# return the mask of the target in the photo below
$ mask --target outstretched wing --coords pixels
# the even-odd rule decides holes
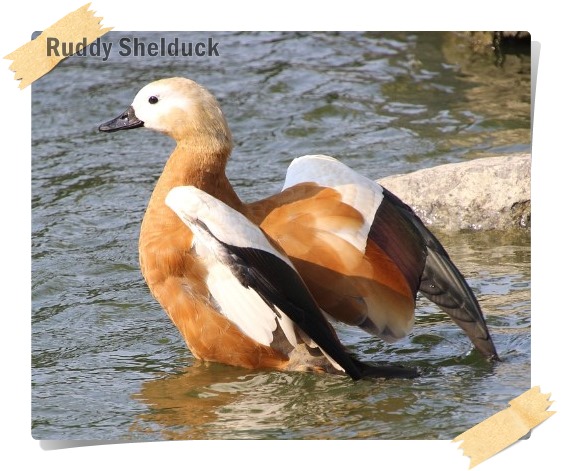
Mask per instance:
[[[332,158],[323,156],[308,156],[294,160],[288,170],[284,191],[251,207],[255,222],[259,223],[264,231],[284,249],[305,281],[321,308],[335,319],[360,327],[389,341],[405,337],[413,325],[417,283],[410,282],[409,278],[419,277],[423,268],[415,257],[407,261],[419,264],[408,269],[405,263],[400,266],[391,257],[386,247],[369,238],[372,223],[384,197],[381,187]],[[401,227],[381,221],[381,234],[385,234],[390,241],[404,240],[412,234],[399,234]]]
[[[331,157],[323,156],[306,156],[295,160],[289,167],[283,192],[252,206],[254,220],[259,223],[267,234],[281,245],[293,262],[322,309],[338,320],[358,326],[389,341],[404,337],[412,329],[416,295],[418,290],[443,309],[467,334],[476,347],[487,357],[498,357],[477,301],[472,291],[441,245],[410,208],[381,186],[354,171]]]

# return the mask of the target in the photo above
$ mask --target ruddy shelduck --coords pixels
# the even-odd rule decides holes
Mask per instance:
[[[145,127],[170,135],[177,143],[152,193],[141,227],[139,242],[140,267],[150,290],[177,327],[195,358],[248,368],[345,372],[354,379],[366,377],[412,377],[416,369],[366,364],[353,357],[340,342],[330,320],[355,325],[389,342],[402,338],[412,330],[417,291],[436,303],[463,329],[479,352],[491,361],[499,359],[476,296],[439,241],[407,205],[392,193],[331,157],[318,155],[299,157],[289,165],[283,190],[266,199],[243,204],[224,173],[233,147],[230,129],[215,97],[203,87],[187,78],[169,78],[150,83],[139,91],[130,107],[121,115],[98,128],[105,132]]]

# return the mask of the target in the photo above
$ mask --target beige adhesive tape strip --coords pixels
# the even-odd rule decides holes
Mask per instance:
[[[463,441],[460,446],[464,451],[464,455],[470,456],[470,469],[512,444],[525,435],[533,428],[555,413],[547,411],[552,403],[549,399],[550,394],[542,394],[538,386],[536,386],[509,402],[510,407],[492,416],[453,439],[453,442]]]
[[[21,80],[18,88],[22,89],[50,71],[65,57],[47,53],[47,44],[48,38],[55,38],[61,43],[79,44],[86,40],[86,46],[113,28],[102,28],[100,24],[101,18],[94,17],[94,12],[88,11],[89,3],[67,15],[45,30],[35,39],[25,44],[3,58],[13,61],[9,69],[15,72],[15,80]]]

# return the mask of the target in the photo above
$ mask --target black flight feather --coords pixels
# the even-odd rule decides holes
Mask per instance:
[[[392,219],[396,220],[400,219],[402,223],[409,227],[409,231],[417,233],[412,239],[415,246],[419,246],[421,240],[425,246],[424,251],[426,255],[423,270],[419,272],[419,291],[427,298],[436,304],[451,317],[453,321],[463,329],[476,348],[488,359],[499,359],[496,349],[492,340],[479,304],[472,290],[461,273],[452,261],[445,249],[435,236],[428,229],[410,207],[389,191],[383,188],[384,199],[382,203],[387,202],[386,210],[394,213]]]

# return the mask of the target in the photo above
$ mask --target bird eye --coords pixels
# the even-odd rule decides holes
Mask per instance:
[[[158,97],[154,96],[150,96],[148,100],[150,104],[154,104],[158,102]]]

